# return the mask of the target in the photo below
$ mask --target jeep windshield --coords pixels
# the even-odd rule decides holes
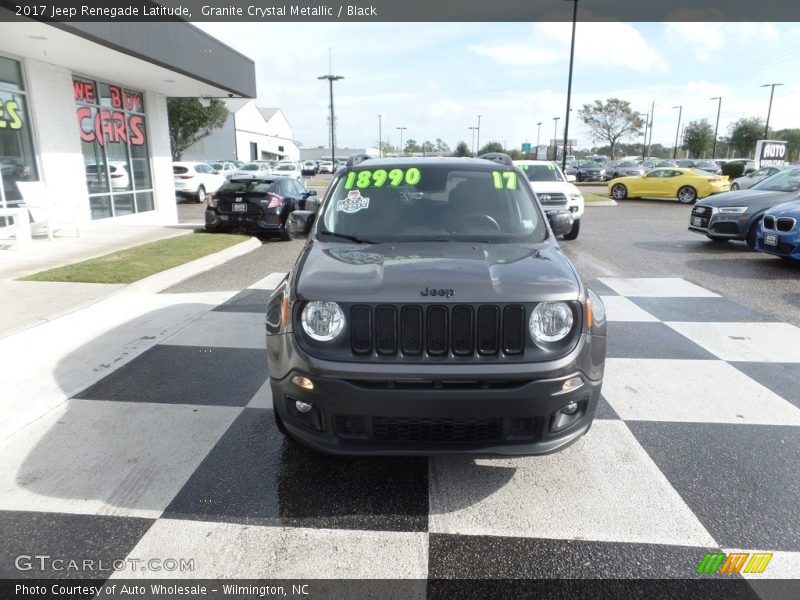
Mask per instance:
[[[459,165],[427,165],[400,163],[352,170],[340,177],[333,192],[324,206],[318,233],[325,241],[362,241],[370,243],[424,241],[466,241],[495,243],[508,242],[540,242],[546,238],[547,228],[528,186],[518,172],[498,165],[497,169],[465,169]]]

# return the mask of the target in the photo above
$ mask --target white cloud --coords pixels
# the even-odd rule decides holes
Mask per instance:
[[[694,57],[703,62],[708,62],[722,52],[730,52],[733,46],[748,45],[758,41],[765,45],[777,41],[780,36],[775,26],[769,23],[719,23],[697,22],[669,22],[664,25],[664,37],[677,47],[687,48],[691,50]]]
[[[450,99],[444,99],[428,104],[428,111],[431,116],[435,118],[458,115],[464,112],[464,107],[460,104]]]

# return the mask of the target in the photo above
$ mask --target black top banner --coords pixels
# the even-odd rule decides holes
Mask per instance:
[[[577,21],[676,22],[800,22],[800,2],[794,0],[618,0],[461,0],[456,2],[424,0],[351,0],[347,2],[320,0],[311,2],[271,0],[184,0],[180,1],[124,0],[18,0],[14,2],[0,0],[0,5],[7,11],[0,11],[0,20],[7,22],[26,19],[54,22],[148,22],[179,20],[199,22],[208,21],[253,22],[332,22],[552,22],[572,20],[574,3],[578,6]]]

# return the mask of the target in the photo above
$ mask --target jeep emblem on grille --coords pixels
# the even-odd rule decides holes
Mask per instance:
[[[438,296],[445,297],[449,298],[454,296],[454,289],[435,289],[426,287],[423,291],[419,292],[421,296]]]

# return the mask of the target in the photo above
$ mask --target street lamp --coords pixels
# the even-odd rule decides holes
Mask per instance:
[[[682,113],[682,105],[678,106],[673,106],[672,109],[678,108],[679,110],[678,124],[676,130],[675,144],[673,152],[673,160],[677,157],[678,138],[680,130],[681,119]]]
[[[477,135],[476,150],[479,151],[480,149],[480,126],[481,114],[477,115],[478,122],[477,127]]]
[[[403,146],[403,132],[408,128],[406,127],[397,127],[397,128],[400,132],[400,149],[404,156],[405,152]]]
[[[784,85],[781,83],[772,83],[770,84],[764,84],[759,87],[771,87],[770,99],[767,118],[765,128],[764,139],[768,139],[768,131],[770,118],[771,114],[771,110],[774,93],[774,87]]]
[[[570,112],[571,92],[573,70],[573,66],[575,43],[575,37],[577,14],[577,10],[578,0],[564,0],[573,2],[572,32],[569,69],[567,98],[564,134],[564,140],[562,160],[562,171],[566,169],[567,150],[568,140],[568,133]]]
[[[636,115],[638,116],[645,115],[645,125],[643,138],[642,155],[642,161],[646,160],[645,154],[646,152],[646,147],[648,126],[649,118],[650,117],[649,112],[645,113],[637,112]]]
[[[331,154],[332,163],[335,165],[335,118],[334,113],[333,90],[333,82],[344,79],[344,76],[328,75],[318,76],[318,80],[329,80],[330,100],[330,110]]]
[[[382,115],[378,113],[379,133],[379,157],[382,158],[382,151],[383,147],[382,142]]]
[[[537,140],[536,144],[537,150],[537,157],[538,155],[538,148],[540,141],[540,134],[542,122],[538,122],[537,125]]]
[[[478,128],[474,126],[470,126],[469,128],[472,132],[471,150],[471,154],[474,158],[476,156],[475,147],[475,132]]]
[[[715,128],[713,144],[712,153],[712,161],[715,157],[716,150],[718,130],[719,120],[720,119],[721,103],[722,97],[713,97],[709,100],[718,100],[718,109]]]
[[[554,144],[553,161],[557,161],[557,121],[560,120],[560,117],[555,117],[553,118],[554,122],[554,139],[553,137]]]

